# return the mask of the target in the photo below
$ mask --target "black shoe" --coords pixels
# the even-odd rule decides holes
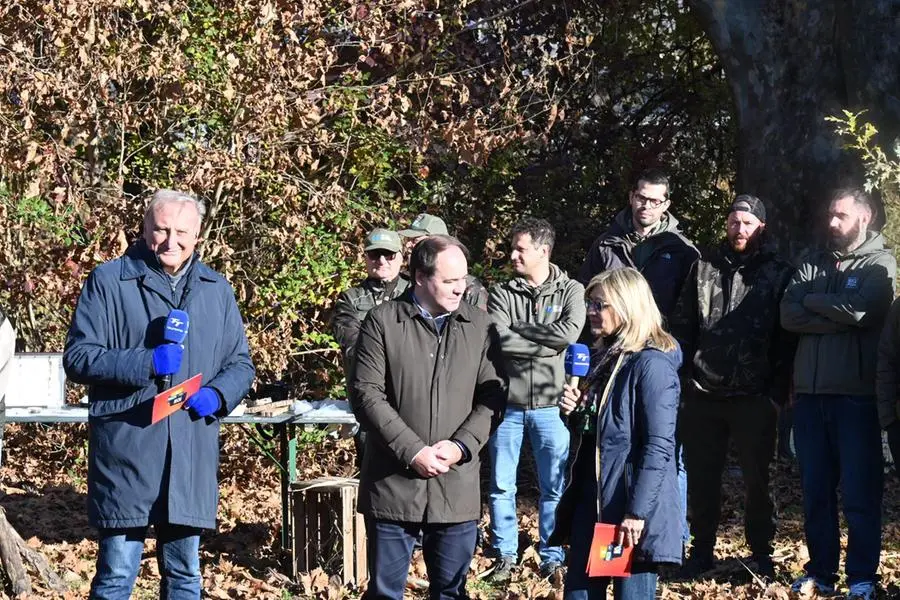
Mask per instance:
[[[512,571],[516,565],[516,561],[515,557],[509,556],[501,556],[495,560],[493,567],[493,571],[490,576],[491,580],[497,582],[501,582],[508,581],[511,577]]]
[[[539,570],[540,577],[543,579],[549,579],[559,572],[563,567],[560,562],[551,560],[541,563]]]
[[[677,579],[690,580],[696,579],[705,572],[710,571],[714,565],[713,557],[706,555],[696,555],[692,554],[678,572]]]
[[[775,565],[770,555],[754,555],[752,559],[756,564],[756,573],[761,577],[766,579],[771,582],[775,580]]]

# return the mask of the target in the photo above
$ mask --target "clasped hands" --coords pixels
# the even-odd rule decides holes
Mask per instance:
[[[431,446],[425,446],[412,459],[410,465],[422,478],[431,478],[448,472],[451,466],[457,463],[463,458],[463,454],[458,444],[450,440],[443,440]]]

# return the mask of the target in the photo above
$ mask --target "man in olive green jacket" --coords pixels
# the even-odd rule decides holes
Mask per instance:
[[[497,559],[492,576],[495,581],[507,580],[517,559],[519,533],[516,506],[516,480],[522,442],[527,430],[534,456],[540,490],[539,509],[539,541],[540,573],[549,578],[565,561],[562,547],[548,545],[547,541],[554,528],[556,508],[565,484],[564,475],[569,443],[569,434],[561,418],[556,404],[565,378],[564,355],[568,345],[577,341],[585,321],[584,287],[549,261],[556,236],[553,227],[544,219],[526,218],[518,222],[511,231],[511,261],[516,277],[491,289],[487,308],[499,331],[505,366],[510,382],[508,407],[504,420],[488,443],[491,466],[490,506],[492,543]]]
[[[409,281],[405,275],[400,272],[403,260],[401,239],[397,233],[388,229],[376,228],[365,237],[364,253],[367,278],[358,285],[341,292],[335,304],[331,325],[334,337],[340,347],[343,359],[346,380],[349,385],[355,352],[356,341],[364,318],[370,310],[384,302],[400,296],[409,286]],[[354,438],[357,454],[357,465],[361,467],[365,445],[366,427],[361,423]]]
[[[420,531],[432,598],[464,598],[466,577],[476,544],[476,524],[481,515],[479,453],[500,420],[506,403],[507,387],[497,335],[488,315],[461,300],[466,286],[467,261],[465,248],[453,237],[438,235],[428,237],[415,246],[409,263],[414,287],[396,300],[381,304],[369,313],[360,330],[350,388],[351,404],[356,415],[370,425],[360,479],[359,510],[366,517],[369,583],[365,598],[402,598],[414,541]]]
[[[829,208],[830,249],[813,252],[801,265],[787,287],[781,303],[781,321],[783,328],[800,334],[794,365],[794,437],[801,474],[806,538],[810,559],[805,566],[806,574],[793,585],[796,592],[811,580],[820,593],[831,593],[838,578],[840,536],[837,509],[837,488],[839,481],[850,541],[847,547],[846,569],[851,598],[875,598],[881,539],[881,503],[883,483],[881,438],[875,399],[875,366],[879,335],[893,296],[896,262],[880,233],[868,229],[875,211],[870,197],[862,190],[849,188],[834,191]]]
[[[332,330],[343,356],[346,375],[349,379],[356,342],[361,324],[366,315],[371,309],[385,301],[399,297],[409,286],[409,280],[400,272],[403,260],[401,239],[397,233],[387,229],[377,228],[366,236],[364,250],[367,278],[358,285],[341,292],[335,304],[332,320]]]

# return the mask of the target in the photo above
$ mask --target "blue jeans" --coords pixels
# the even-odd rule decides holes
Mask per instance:
[[[389,521],[366,517],[369,584],[363,599],[368,600],[403,600],[407,577],[415,540],[421,531],[423,556],[429,580],[429,600],[467,599],[465,588],[466,578],[475,549],[476,537],[476,521],[448,524],[413,523]]]
[[[632,576],[628,578],[588,577],[586,568],[597,515],[596,502],[597,489],[593,472],[593,460],[581,472],[574,474],[572,485],[578,486],[576,493],[579,500],[575,507],[570,538],[570,546],[564,590],[564,600],[605,600],[607,587],[612,583],[613,587],[613,596],[615,600],[654,600],[657,584],[657,568],[655,563],[632,563]]]
[[[90,599],[95,600],[129,600],[138,573],[148,527],[138,527],[125,529],[100,529],[97,570],[91,586]],[[160,598],[167,600],[192,600],[201,598],[201,579],[199,555],[199,529],[180,525],[156,524],[154,528],[157,540],[157,560],[161,576]]]
[[[547,541],[555,526],[555,513],[565,485],[565,468],[569,446],[569,433],[561,418],[557,406],[527,410],[515,406],[507,408],[504,419],[488,442],[491,472],[490,505],[492,545],[500,556],[516,557],[518,553],[518,525],[516,500],[517,484],[517,471],[524,434],[527,430],[536,466],[540,490],[539,509],[539,539],[538,553],[543,564],[553,561],[563,564],[564,556],[562,548],[548,546]]]
[[[793,417],[794,439],[800,470],[805,521],[804,525],[810,560],[805,566],[807,574],[832,585],[837,581],[840,552],[837,488],[840,484],[843,510],[848,526],[846,566],[847,581],[850,586],[876,582],[881,542],[881,505],[883,490],[883,459],[880,430],[874,396],[823,395],[799,394],[795,403]]]

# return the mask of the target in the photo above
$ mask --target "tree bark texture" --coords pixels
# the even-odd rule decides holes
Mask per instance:
[[[28,546],[26,542],[7,520],[5,510],[0,507],[0,563],[10,582],[10,590],[14,596],[25,593],[29,595],[32,591],[31,580],[24,566],[23,558],[40,577],[47,588],[56,592],[62,593],[68,590],[64,582],[51,566],[44,555]]]
[[[785,249],[795,250],[799,244],[810,242],[823,221],[829,190],[852,181],[860,181],[861,169],[853,156],[841,150],[841,142],[833,132],[833,124],[825,121],[825,116],[841,114],[841,110],[869,109],[866,118],[880,127],[879,143],[891,147],[900,132],[900,0],[687,0],[709,37],[724,66],[733,96],[738,128],[737,193],[753,193],[765,199],[771,208],[768,226]]]
[[[11,592],[15,596],[22,594],[30,594],[32,590],[31,583],[24,566],[17,542],[18,535],[6,519],[5,511],[0,508],[0,561],[6,574],[10,581]]]

